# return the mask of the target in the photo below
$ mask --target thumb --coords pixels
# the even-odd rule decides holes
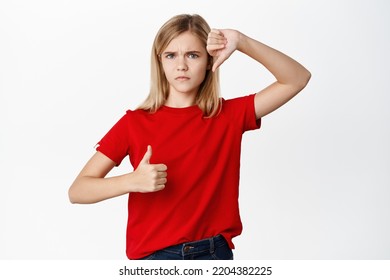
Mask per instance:
[[[147,147],[147,150],[142,159],[140,163],[145,163],[149,164],[150,158],[151,160],[152,152],[152,148],[149,144]]]
[[[215,72],[220,65],[226,60],[226,57],[223,55],[219,55],[221,56],[218,56],[216,61],[214,62],[212,67],[212,71]]]

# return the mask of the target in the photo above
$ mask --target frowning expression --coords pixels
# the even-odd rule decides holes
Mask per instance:
[[[199,88],[205,78],[206,73],[208,66],[208,55],[205,47],[201,40],[189,31],[187,31],[172,40],[166,48],[161,54],[161,61],[165,74],[170,86],[169,94],[183,94],[195,96],[197,95]]]

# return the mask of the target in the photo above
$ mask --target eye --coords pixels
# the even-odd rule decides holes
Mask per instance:
[[[200,56],[198,54],[194,53],[189,53],[188,56],[189,58],[194,59],[198,58]]]
[[[170,59],[174,59],[175,57],[174,53],[169,53],[165,55],[165,58]]]

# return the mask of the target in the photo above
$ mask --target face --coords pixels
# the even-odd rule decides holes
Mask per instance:
[[[169,83],[170,87],[169,97],[180,95],[186,95],[193,98],[197,95],[199,88],[205,77],[208,64],[208,55],[205,47],[199,39],[189,31],[187,31],[174,38],[161,54],[161,61],[165,75]]]

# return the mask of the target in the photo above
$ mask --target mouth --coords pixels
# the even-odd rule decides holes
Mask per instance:
[[[180,81],[186,81],[190,79],[189,77],[185,76],[178,76],[180,77],[176,77],[175,80]]]

